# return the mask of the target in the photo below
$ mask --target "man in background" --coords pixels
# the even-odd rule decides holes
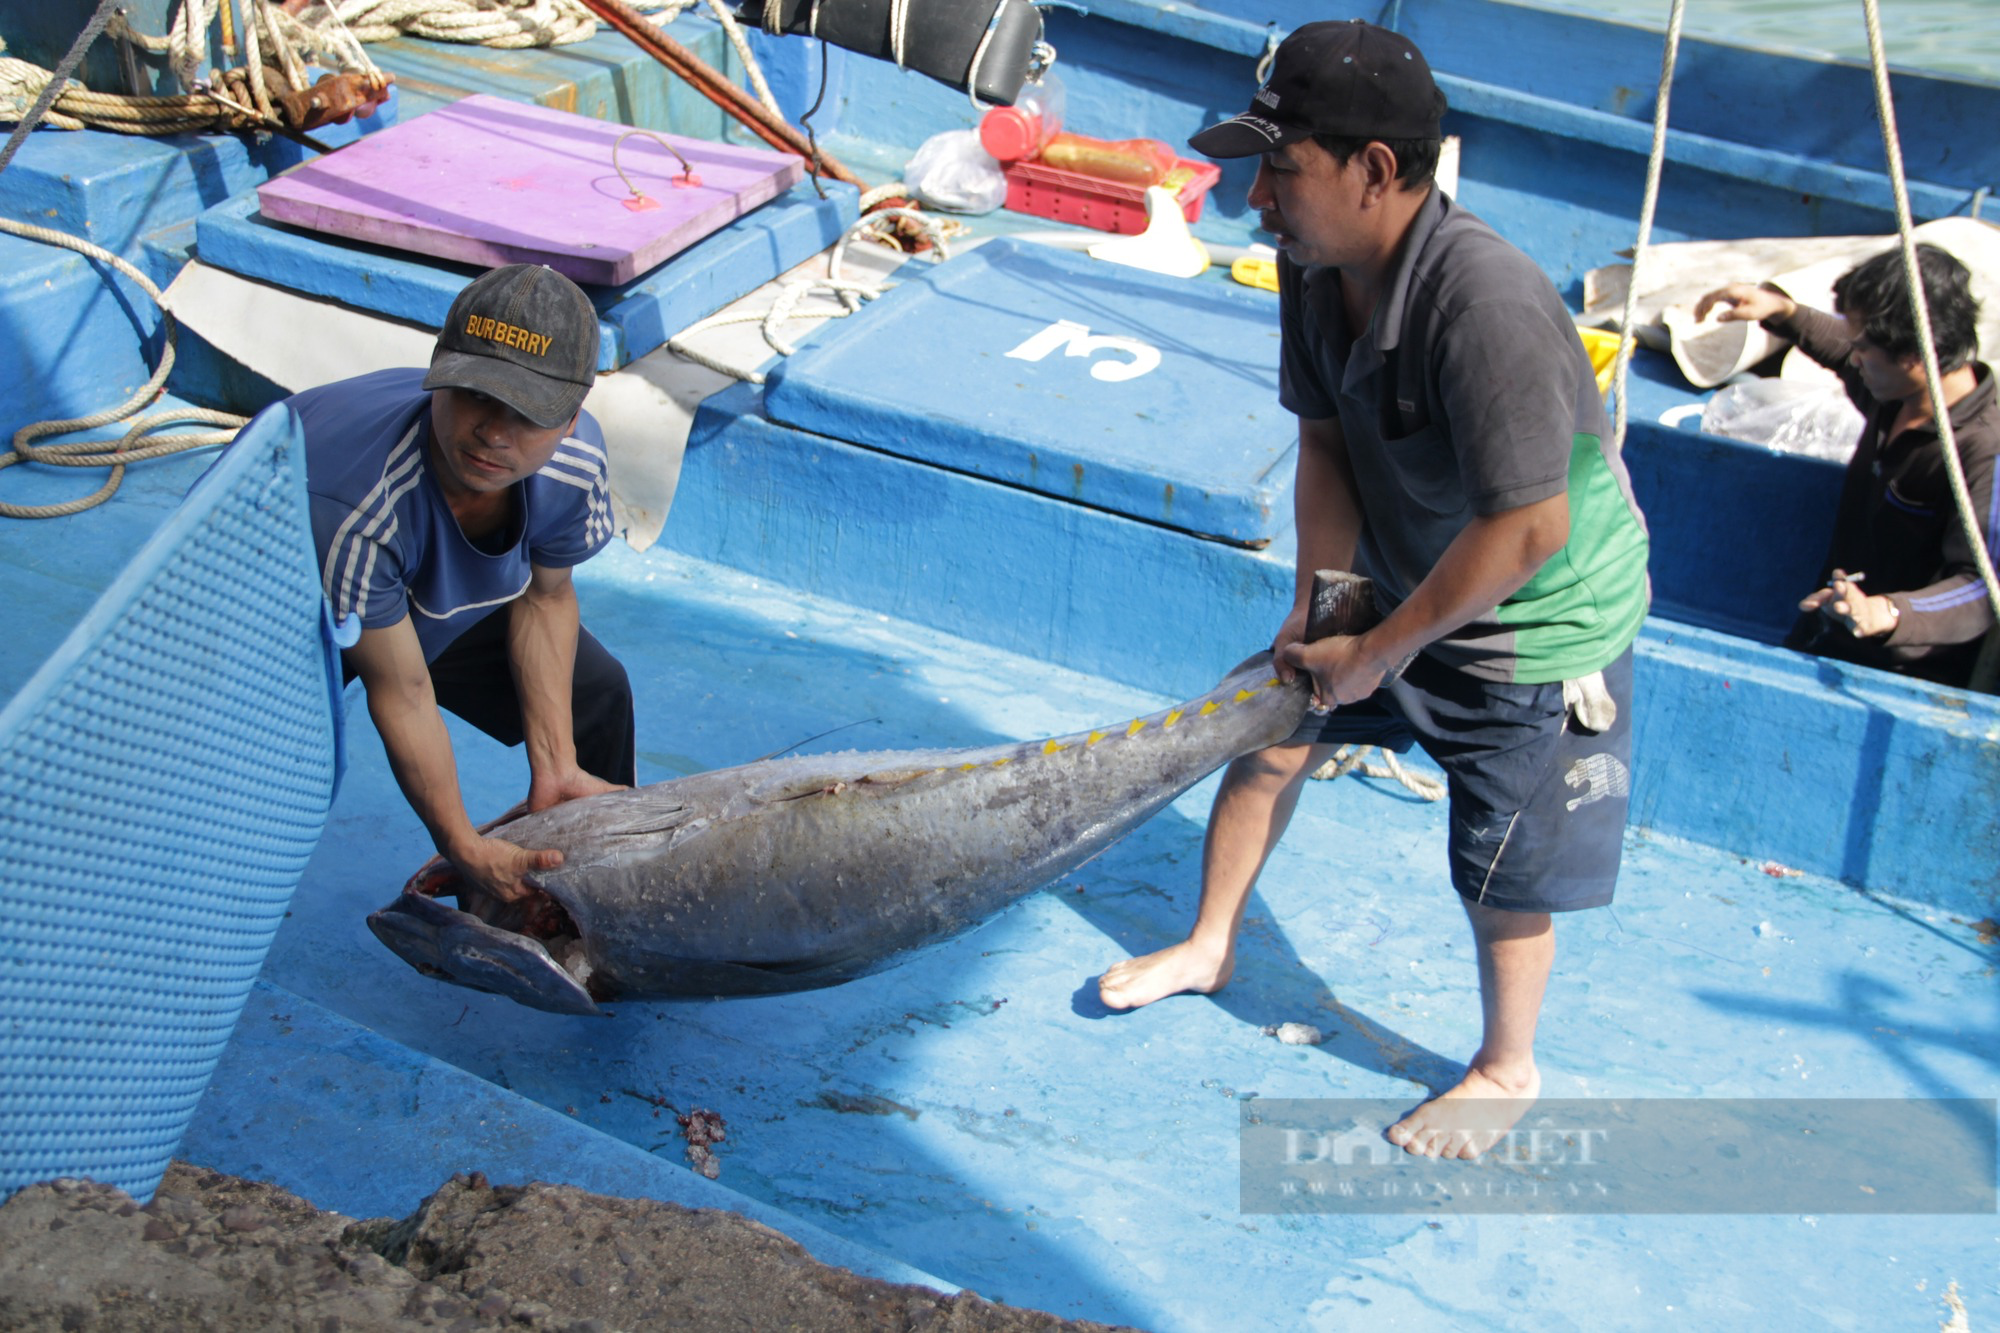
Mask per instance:
[[[1967,684],[1982,638],[1996,622],[1952,492],[1901,251],[1891,249],[1856,266],[1834,283],[1835,314],[1804,308],[1774,287],[1737,284],[1708,293],[1696,306],[1697,319],[1716,309],[1722,321],[1757,320],[1836,373],[1867,422],[1847,469],[1818,588],[1805,596],[1787,646],[1956,686]],[[1978,305],[1966,267],[1943,249],[1926,244],[1916,247],[1941,377],[1939,387],[1953,430],[1980,540],[1992,553],[2000,523],[1994,468],[2000,453],[2000,416],[1991,367],[1976,360]]]

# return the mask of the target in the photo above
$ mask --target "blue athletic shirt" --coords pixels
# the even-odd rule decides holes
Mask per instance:
[[[303,422],[311,516],[326,596],[337,619],[358,616],[363,629],[383,628],[409,616],[429,661],[492,610],[526,591],[533,566],[562,569],[576,565],[602,549],[613,533],[602,430],[583,412],[546,467],[515,485],[517,505],[504,550],[485,552],[465,538],[429,466],[431,394],[422,389],[423,368],[377,372],[302,392],[287,400]]]

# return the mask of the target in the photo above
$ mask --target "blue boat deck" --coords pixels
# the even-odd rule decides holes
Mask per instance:
[[[827,991],[766,999],[618,1005],[611,1020],[563,1019],[427,980],[384,952],[362,922],[430,852],[394,784],[357,694],[349,696],[349,771],[328,828],[180,1155],[200,1164],[274,1181],[350,1216],[401,1214],[457,1169],[738,1209],[793,1236],[824,1260],[889,1279],[966,1287],[1007,1302],[1162,1330],[1318,1327],[1582,1329],[1736,1325],[1783,1314],[1796,1327],[1901,1328],[1944,1316],[1939,1294],[1953,1281],[1975,1312],[1997,1300],[1991,1216],[1266,1216],[1239,1211],[1238,1120],[1252,1099],[1332,1097],[1421,1101],[1477,1043],[1477,983],[1461,913],[1443,881],[1443,812],[1387,782],[1349,778],[1311,786],[1251,905],[1234,983],[1215,997],[1179,997],[1127,1015],[1097,1005],[1093,978],[1112,961],[1175,939],[1192,913],[1211,778],[1100,859],[972,933],[888,972]],[[2000,1005],[1990,924],[1811,874],[1775,876],[1754,858],[1633,828],[1616,905],[1563,921],[1540,1042],[1548,1098],[1991,1097],[2000,1093]],[[985,743],[1074,730],[1151,711],[1168,699],[1138,682],[1077,671],[667,550],[613,549],[578,571],[587,622],[631,667],[639,699],[642,782],[740,762],[841,725],[811,750]],[[118,503],[71,520],[56,544],[42,525],[0,525],[0,566],[23,596],[6,644],[10,677],[66,626],[205,464],[197,455],[137,469]],[[453,722],[470,808],[497,811],[519,798],[520,758]],[[718,1184],[684,1168],[674,1113],[715,1109],[729,1126]],[[1289,1021],[1322,1028],[1323,1046],[1282,1046],[1262,1030]]]
[[[1006,1302],[1161,1330],[1331,1327],[1544,1329],[1738,1325],[1786,1311],[1793,1326],[1914,1327],[1937,1315],[1949,1281],[1978,1309],[1995,1299],[1992,1217],[1274,1217],[1239,1213],[1236,1142],[1242,1104],[1252,1098],[1424,1098],[1478,1042],[1477,983],[1461,913],[1442,879],[1444,814],[1391,783],[1350,778],[1312,785],[1252,904],[1233,986],[1119,1015],[1097,1005],[1093,978],[1111,961],[1170,942],[1191,918],[1211,779],[1073,878],[1025,900],[985,927],[889,972],[828,991],[767,999],[620,1005],[611,1020],[560,1019],[426,980],[386,955],[362,921],[428,853],[357,706],[348,781],[236,1040],[182,1152],[202,1164],[273,1179],[347,1213],[400,1213],[452,1169],[569,1180],[705,1203],[722,1196],[689,1174],[629,1164],[621,1144],[679,1163],[675,1110],[715,1109],[728,1123],[721,1182],[832,1262],[869,1268],[870,1252]],[[1563,921],[1540,1045],[1548,1097],[1993,1097],[2000,1089],[1995,947],[1954,915],[1809,876],[1776,878],[1744,856],[1633,830],[1617,905]],[[588,623],[635,669],[643,781],[739,762],[848,723],[811,749],[984,743],[1070,731],[1158,708],[1164,698],[679,556],[616,551],[580,574]],[[471,807],[498,810],[518,797],[519,759],[457,727]],[[1281,1046],[1261,1029],[1296,1020],[1325,1030],[1324,1046]]]
[[[739,1209],[855,1270],[1149,1329],[1326,1328],[1930,1327],[1955,1282],[1976,1326],[2000,1306],[1993,1216],[1261,1215],[1241,1211],[1236,1146],[1246,1103],[1331,1096],[1414,1102],[1452,1080],[1478,1039],[1477,983],[1463,916],[1445,884],[1443,811],[1376,779],[1314,783],[1259,886],[1230,988],[1112,1015],[1093,998],[1105,965],[1178,938],[1193,913],[1211,778],[1081,872],[903,967],[828,991],[765,999],[616,1006],[612,1020],[561,1019],[424,979],[380,947],[363,923],[429,854],[355,693],[348,697],[350,769],[326,833],[181,1153],[196,1163],[271,1180],[351,1216],[403,1213],[456,1169]],[[1661,410],[1696,399],[1661,357],[1640,359],[1627,455],[1655,531],[1655,615],[1640,641],[1634,816],[1617,904],[1564,921],[1539,1046],[1548,1098],[2000,1097],[2000,826],[2000,703],[1775,651],[1838,470],[1656,425]],[[586,623],[627,662],[637,688],[642,782],[748,760],[841,726],[809,749],[987,744],[1124,720],[1201,689],[1266,639],[1289,597],[1292,551],[1280,491],[1229,500],[1237,513],[1276,498],[1278,522],[1206,541],[1115,495],[1024,482],[1007,463],[838,439],[739,384],[701,405],[661,543],[642,554],[618,545],[578,571]],[[1630,240],[1654,38],[1620,27],[1584,76],[1529,59],[1570,29],[1533,11],[1487,14],[1472,0],[1408,0],[1407,15],[1439,67],[1494,73],[1451,85],[1468,146],[1467,204],[1526,245],[1565,288]],[[1693,86],[1663,236],[1880,229],[1882,186],[1850,121],[1830,129],[1822,157],[1733,146],[1717,90],[1765,69],[1757,54],[1704,45],[1688,56]],[[1209,10],[1108,0],[1094,18],[1052,13],[1053,37],[1077,65],[1072,114],[1134,115],[1163,136],[1242,103],[1264,27]],[[136,385],[158,347],[154,315],[82,260],[1,236],[0,333],[36,357],[5,400],[7,428]],[[0,680],[26,680],[209,463],[200,453],[136,466],[113,503],[52,525],[0,520]],[[198,140],[172,154],[148,144],[72,183],[37,140],[21,156],[53,194],[9,198],[9,209],[108,219],[99,235],[166,278],[196,244],[193,210],[239,196],[270,168],[230,139]],[[472,91],[494,91],[688,133],[721,131],[610,36],[577,47],[510,57],[412,42],[377,49],[402,79],[404,116]],[[838,53],[822,139],[853,161],[895,167],[910,146],[893,134],[968,120],[964,100]],[[454,722],[468,805],[482,815],[519,799],[526,765]],[[244,407],[273,393],[187,336],[176,389]],[[728,1122],[719,1183],[685,1169],[673,1115],[702,1106]],[[32,464],[0,472],[10,501],[72,498],[96,478]],[[1922,209],[1961,208],[1978,162],[1916,161]],[[1244,240],[1240,165],[1219,186],[1200,233]],[[1994,101],[1928,85],[1910,110],[1950,117]],[[803,102],[811,70],[796,51],[770,67],[781,97]],[[1290,1021],[1324,1029],[1322,1046],[1282,1046],[1263,1030]],[[1781,103],[1822,71],[1790,68],[1764,94]]]

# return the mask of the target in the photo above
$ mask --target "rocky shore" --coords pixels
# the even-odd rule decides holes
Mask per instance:
[[[564,1333],[660,1330],[927,1330],[1005,1333],[1099,1330],[1109,1327],[991,1303],[968,1291],[955,1295],[872,1279],[820,1263],[788,1237],[734,1213],[594,1194],[560,1185],[491,1186],[480,1174],[452,1177],[407,1218],[358,1220],[325,1211],[275,1186],[176,1163],[144,1208],[120,1190],[93,1182],[61,1181],[22,1189],[0,1208],[0,1327],[20,1333],[127,1333],[132,1330],[301,1331],[328,1333],[434,1328],[466,1333],[530,1330]]]

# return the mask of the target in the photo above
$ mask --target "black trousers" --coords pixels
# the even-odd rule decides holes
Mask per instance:
[[[438,704],[507,746],[524,742],[520,704],[508,657],[507,636],[511,611],[517,602],[502,605],[457,638],[429,666]],[[579,628],[572,688],[573,733],[579,766],[586,772],[617,785],[636,785],[636,756],[633,697],[627,674],[621,663],[586,630]]]

